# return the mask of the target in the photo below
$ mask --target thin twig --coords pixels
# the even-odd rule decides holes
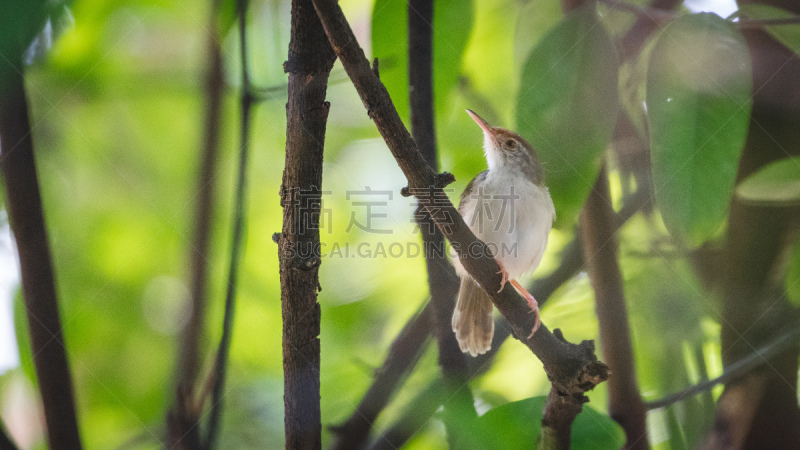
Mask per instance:
[[[395,450],[401,448],[412,436],[418,432],[438,409],[446,398],[444,384],[441,378],[437,378],[432,381],[413,398],[404,409],[404,412],[399,419],[395,421],[394,425],[375,439],[369,447],[369,450]],[[471,448],[467,446],[463,448]]]
[[[620,0],[597,0],[613,9],[632,13],[641,18],[663,25],[679,17],[680,14],[666,9],[642,6]],[[772,26],[793,25],[800,24],[800,16],[764,19],[740,19],[732,23],[741,29],[762,29],[768,26]]]
[[[241,77],[242,87],[239,162],[234,203],[234,210],[228,278],[224,311],[222,332],[214,366],[215,374],[212,392],[207,434],[204,446],[205,450],[210,450],[215,445],[223,403],[223,391],[226,379],[232,335],[237,282],[242,249],[242,237],[245,223],[246,205],[246,193],[251,112],[253,100],[247,87],[250,83],[248,60],[247,31],[247,20],[248,0],[237,0],[239,27]]]
[[[707,391],[720,384],[726,384],[739,378],[760,366],[767,364],[770,359],[796,344],[797,339],[800,334],[800,328],[795,327],[764,346],[760,347],[743,359],[726,367],[723,373],[714,379],[703,381],[680,391],[666,396],[662,398],[644,403],[646,409],[651,410],[666,407],[689,398],[697,394]]]
[[[331,448],[344,450],[358,448],[362,448],[367,441],[371,429],[378,416],[389,402],[392,396],[416,364],[420,357],[428,340],[433,319],[433,306],[429,301],[424,308],[412,317],[392,343],[384,363],[375,373],[375,377],[371,385],[352,414],[343,424],[330,428],[337,435],[337,439]]]
[[[14,234],[19,258],[22,285],[34,364],[43,407],[50,449],[81,449],[81,442],[75,406],[71,373],[61,324],[55,278],[36,167],[22,64],[22,49],[17,49],[16,55],[8,53],[0,64],[0,145],[2,151],[0,158],[7,202],[6,207],[10,226]],[[14,33],[2,38],[9,41],[15,40]]]
[[[598,0],[602,3],[613,9],[629,12],[646,19],[662,25],[678,17],[677,13],[665,9],[639,6],[635,4],[620,0]]]
[[[197,448],[200,442],[199,429],[196,425],[201,413],[203,396],[199,404],[195,394],[195,383],[198,377],[199,351],[204,329],[207,300],[207,288],[209,249],[213,211],[220,124],[224,86],[223,64],[217,25],[221,0],[212,0],[206,39],[208,64],[205,80],[206,103],[203,148],[197,184],[198,191],[195,212],[194,240],[189,253],[191,295],[189,317],[182,333],[178,359],[175,405],[168,415],[168,437],[171,448]]]
[[[800,24],[800,16],[794,16],[792,17],[765,19],[740,19],[733,23],[743,30],[760,29],[770,26],[795,25]]]

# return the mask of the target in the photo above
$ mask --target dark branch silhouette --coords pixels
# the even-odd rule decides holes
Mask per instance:
[[[609,415],[621,425],[626,435],[625,449],[649,449],[646,431],[646,416],[636,379],[634,358],[624,294],[622,274],[617,259],[618,246],[615,233],[613,211],[606,169],[604,165],[586,202],[581,218],[581,225],[584,249],[584,257],[595,296],[601,347],[603,356],[614,376],[608,380],[609,404]]]
[[[6,55],[0,65],[0,158],[7,201],[6,206],[10,226],[15,238],[20,264],[21,279],[35,370],[42,401],[50,449],[81,449],[81,442],[75,408],[72,381],[60,317],[54,274],[42,204],[34,153],[22,65],[22,49],[15,55]]]
[[[323,145],[330,104],[325,99],[328,79],[335,57],[310,0],[293,0],[291,34],[288,57],[283,69],[289,74],[287,117],[286,161],[281,190],[281,203],[284,209],[282,233],[275,236],[279,249],[283,335],[284,394],[286,449],[315,449],[321,446],[320,386],[320,307],[316,300],[319,286],[318,269],[321,262],[319,255],[319,229],[322,176]]]
[[[11,450],[17,450],[18,448],[8,435],[5,430],[3,426],[0,426],[0,449]]]
[[[350,417],[341,425],[331,428],[337,435],[337,439],[331,448],[344,450],[364,447],[368,439],[371,428],[378,416],[388,404],[392,396],[415,366],[427,343],[433,321],[433,304],[429,301],[424,308],[410,319],[390,346],[388,354],[382,365],[375,373],[375,377],[371,385]]]
[[[217,25],[221,0],[212,0],[206,44],[208,63],[205,75],[205,115],[203,147],[197,183],[197,203],[195,208],[193,244],[189,252],[191,305],[188,321],[183,330],[179,347],[175,404],[168,415],[168,430],[169,442],[172,448],[199,448],[200,442],[198,422],[203,404],[196,399],[195,386],[198,377],[199,351],[204,329],[206,309],[210,232],[213,213],[216,172],[224,82],[223,64]]]
[[[239,165],[237,174],[228,276],[224,311],[222,332],[214,366],[213,384],[207,432],[204,448],[208,450],[214,447],[218,433],[223,404],[224,388],[226,379],[229,355],[232,337],[236,295],[236,288],[238,281],[239,263],[242,257],[242,237],[244,232],[246,209],[246,198],[251,110],[254,100],[249,90],[250,82],[248,61],[247,30],[247,22],[248,0],[237,0],[239,29],[240,55],[242,89],[240,101],[241,115],[239,153]]]
[[[416,218],[422,236],[430,294],[434,312],[434,329],[437,339],[439,355],[438,359],[442,372],[447,401],[444,406],[444,422],[450,447],[456,447],[456,438],[467,439],[469,427],[463,422],[477,417],[472,394],[468,384],[468,374],[467,359],[460,349],[451,325],[451,320],[459,287],[459,281],[454,269],[447,259],[446,253],[445,238],[421,202],[417,203]],[[432,170],[438,172],[435,126],[433,78],[433,54],[434,0],[410,0],[408,4],[408,47],[409,93],[412,137],[425,161]]]

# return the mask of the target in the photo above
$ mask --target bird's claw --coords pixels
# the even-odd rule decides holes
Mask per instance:
[[[499,267],[500,267],[500,271],[496,272],[498,274],[502,274],[501,285],[497,292],[501,292],[504,288],[505,284],[509,281],[509,275],[500,261],[496,259],[496,261]]]
[[[527,301],[532,313],[536,313],[536,320],[533,328],[530,334],[526,339],[530,339],[534,335],[541,325],[540,314],[538,303],[532,294],[531,294],[515,280],[511,280],[510,282]]]

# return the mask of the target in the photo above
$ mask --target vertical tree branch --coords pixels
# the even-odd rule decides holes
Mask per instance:
[[[451,320],[459,285],[458,277],[446,258],[445,238],[423,205],[418,201],[416,217],[422,237],[430,293],[434,311],[434,328],[437,338],[440,364],[447,394],[444,398],[448,399],[444,406],[444,421],[450,446],[454,448],[457,437],[464,436],[469,427],[463,422],[477,416],[471,391],[468,385],[468,370],[466,358],[460,349],[452,329]],[[410,0],[408,4],[409,93],[412,137],[427,164],[433,171],[438,172],[435,126],[433,79],[433,46],[434,0]],[[462,431],[455,431],[459,424]]]
[[[80,449],[81,444],[75,407],[72,382],[60,318],[54,275],[38,180],[21,60],[21,51],[16,59],[12,54],[1,63],[5,67],[0,67],[0,158],[7,199],[7,209],[10,226],[14,234],[20,261],[21,278],[35,369],[43,404],[49,444],[51,449]],[[15,67],[10,61],[19,61]]]
[[[621,273],[617,259],[617,243],[614,231],[614,217],[605,165],[599,174],[595,185],[588,197],[581,219],[584,247],[584,256],[595,296],[601,347],[604,358],[613,374],[608,383],[610,416],[621,425],[626,435],[626,449],[644,449],[649,448],[646,432],[645,410],[637,385],[636,375]]]
[[[203,148],[197,184],[197,201],[194,220],[194,237],[189,256],[190,272],[190,308],[188,321],[182,332],[178,358],[176,399],[173,408],[168,415],[168,427],[169,441],[172,448],[197,448],[199,444],[199,429],[196,425],[200,416],[202,405],[198,404],[195,398],[194,386],[198,375],[200,342],[202,338],[207,300],[207,281],[210,233],[213,211],[215,184],[215,172],[219,143],[220,121],[224,83],[223,65],[218,30],[218,18],[221,0],[212,0],[206,42],[208,61],[205,77],[205,116]]]
[[[321,196],[323,149],[327,117],[330,105],[325,100],[327,82],[335,57],[310,0],[292,0],[291,40],[285,70],[289,75],[287,124],[286,160],[281,195],[284,212],[282,234],[278,235],[283,321],[284,387],[286,449],[315,449],[321,446],[320,388],[319,372],[320,368],[320,308],[317,302],[319,255],[319,216]]]
[[[222,332],[214,366],[213,384],[207,434],[204,449],[209,450],[214,447],[218,433],[223,403],[223,390],[227,376],[228,358],[232,337],[239,263],[241,258],[243,229],[245,224],[246,206],[246,194],[251,113],[251,108],[254,100],[250,88],[247,36],[247,22],[248,0],[237,0],[239,28],[241,75],[241,110],[239,164],[236,185],[228,278],[225,301]]]

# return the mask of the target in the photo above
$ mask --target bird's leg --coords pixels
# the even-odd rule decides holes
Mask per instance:
[[[536,321],[532,330],[528,338],[529,339],[531,338],[541,325],[538,303],[532,294],[531,294],[517,281],[512,279],[510,282],[518,291],[521,295],[525,297],[532,312],[536,313]]]
[[[501,286],[497,292],[499,292],[498,293],[502,291],[505,285],[509,280],[509,276],[502,263],[499,259],[495,258],[496,261],[500,268],[500,271],[496,272],[499,274],[502,274]]]

